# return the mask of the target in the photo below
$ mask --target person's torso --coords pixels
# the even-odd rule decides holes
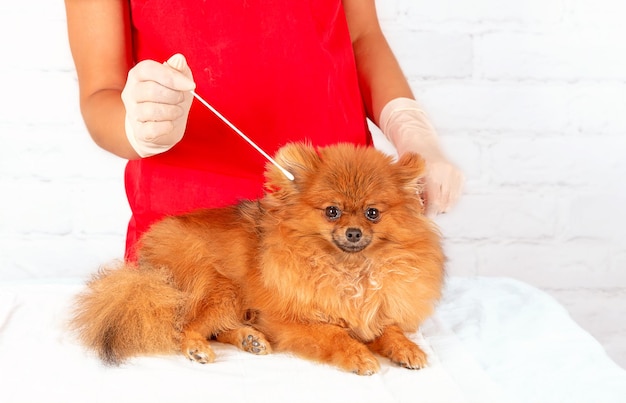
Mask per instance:
[[[187,59],[196,83],[196,92],[271,156],[287,142],[302,141],[320,146],[341,142],[371,144],[358,82],[350,38],[341,1],[335,0],[131,0],[132,31],[135,62],[147,59],[164,61],[176,53],[182,53]],[[129,225],[126,256],[132,256],[131,250],[140,236],[153,222],[166,215],[176,214],[199,208],[218,207],[262,196],[265,159],[200,103],[194,100],[183,139],[169,151],[145,159],[129,161],[126,171],[126,190],[133,216]]]
[[[339,142],[370,143],[346,20],[340,0],[232,0],[226,1],[206,0],[132,0],[133,35],[136,60],[150,59],[165,61],[174,53],[184,53],[193,72],[197,92],[270,155],[287,142],[308,141],[315,145],[326,145]],[[186,133],[182,141],[168,152],[156,157],[166,163],[181,164],[228,175],[259,177],[266,161],[199,102],[193,101]]]

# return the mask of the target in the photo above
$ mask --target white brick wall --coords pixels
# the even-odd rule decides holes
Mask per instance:
[[[0,52],[3,61],[0,65],[0,86],[3,95],[0,105],[0,232],[0,281],[25,280],[61,277],[84,277],[108,260],[121,256],[126,222],[129,215],[122,184],[123,162],[103,152],[95,146],[84,129],[77,102],[77,85],[65,29],[65,13],[62,1],[37,0],[33,2],[2,2],[0,10]]]
[[[386,33],[416,93],[438,129],[449,156],[461,166],[467,175],[466,195],[455,211],[437,219],[446,237],[450,273],[466,275],[504,275],[519,278],[546,289],[626,290],[626,221],[623,207],[626,203],[626,44],[625,3],[621,0],[381,0],[376,3]],[[121,256],[128,211],[122,185],[123,162],[96,148],[85,131],[78,108],[76,79],[66,37],[63,1],[38,0],[34,2],[4,2],[0,7],[0,87],[3,91],[0,119],[0,281],[58,277],[82,277],[94,271],[99,264]]]
[[[446,238],[450,271],[455,274],[505,275],[516,277],[555,292],[563,288],[626,289],[626,215],[621,211],[626,202],[626,187],[622,178],[626,175],[626,53],[626,25],[622,21],[626,4],[618,0],[529,0],[524,2],[493,0],[397,0],[393,2],[379,0],[378,4],[385,31],[417,95],[432,118],[450,155],[467,173],[467,193],[455,212],[438,219]]]

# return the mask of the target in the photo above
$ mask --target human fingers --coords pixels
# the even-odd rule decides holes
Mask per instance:
[[[183,91],[173,90],[158,83],[153,81],[141,81],[133,84],[133,87],[126,92],[131,91],[133,92],[128,94],[127,101],[131,101],[137,103],[142,103],[147,102],[169,104],[171,105],[178,104],[184,101],[185,92]]]
[[[426,186],[426,190],[428,193],[426,211],[427,215],[432,216],[447,212],[455,206],[461,196],[464,184],[464,176],[460,170],[454,165],[446,161],[439,161],[428,165],[427,169]]]
[[[136,122],[134,129],[134,139],[141,144],[148,144],[169,149],[173,143],[170,135],[174,127],[173,121],[168,120],[156,121]]]
[[[185,131],[188,115],[193,99],[191,92],[196,87],[190,69],[183,55],[175,55],[165,63],[161,63],[151,60],[145,60],[139,63],[129,71],[126,84],[122,92],[121,97],[126,109],[125,124],[125,129],[128,140],[139,156],[146,157],[167,151],[181,140]]]
[[[129,72],[128,77],[128,81],[143,82],[148,81],[152,81],[172,90],[179,91],[189,91],[195,89],[195,84],[187,65],[184,70],[184,72],[180,71],[166,63],[162,63],[152,60],[144,60],[135,65]]]
[[[185,113],[184,109],[181,105],[177,104],[172,105],[168,104],[158,103],[146,102],[144,103],[137,104],[134,113],[134,119],[139,122],[148,122],[171,121],[181,118]]]

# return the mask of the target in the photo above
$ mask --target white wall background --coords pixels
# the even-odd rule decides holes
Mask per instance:
[[[512,276],[554,293],[592,330],[612,326],[593,318],[617,317],[626,311],[626,66],[626,2],[616,0],[378,0],[379,13],[385,31],[419,99],[437,127],[449,156],[467,173],[466,195],[455,211],[437,219],[445,235],[450,274]],[[105,261],[122,256],[125,228],[129,215],[122,184],[123,162],[96,148],[85,131],[78,108],[77,85],[66,37],[63,1],[35,0],[27,2],[4,1],[0,5],[0,196],[0,281],[42,280],[61,277],[85,277]],[[625,350],[623,343],[613,340],[612,348]],[[586,304],[591,300],[607,303],[607,307]]]

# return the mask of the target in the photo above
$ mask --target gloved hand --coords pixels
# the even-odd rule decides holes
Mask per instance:
[[[407,98],[396,98],[385,105],[380,114],[379,126],[384,135],[391,141],[400,155],[407,152],[412,152],[420,154],[426,163],[425,194],[426,215],[431,216],[447,212],[457,201],[463,191],[464,177],[461,171],[447,159],[440,147],[435,130],[415,100]]]
[[[144,60],[132,68],[129,72],[126,84],[122,92],[121,97],[126,109],[125,128],[127,137],[130,143],[139,156],[146,157],[167,151],[183,138],[188,116],[193,97],[189,91],[195,89],[195,85],[191,71],[183,55],[175,54],[166,62],[162,64],[152,60]]]

